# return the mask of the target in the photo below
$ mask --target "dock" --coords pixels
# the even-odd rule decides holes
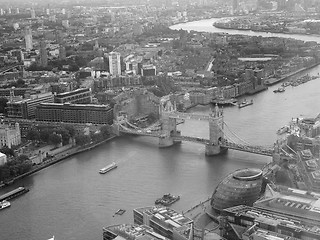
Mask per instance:
[[[11,191],[0,196],[0,202],[4,200],[9,200],[19,196],[29,191],[29,189],[23,187],[19,187]]]

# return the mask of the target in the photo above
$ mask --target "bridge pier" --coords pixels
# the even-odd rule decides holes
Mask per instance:
[[[169,147],[173,145],[174,145],[175,142],[174,142],[173,138],[169,135],[165,136],[160,136],[159,139],[159,146],[160,148]]]
[[[208,156],[213,156],[218,155],[226,151],[227,149],[228,148],[224,148],[219,145],[215,145],[207,144],[205,146],[205,155]]]

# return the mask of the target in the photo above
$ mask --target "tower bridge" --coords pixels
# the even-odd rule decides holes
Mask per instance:
[[[118,134],[123,133],[145,136],[155,137],[159,139],[159,147],[168,147],[182,141],[186,141],[205,145],[205,152],[207,156],[216,155],[228,149],[231,149],[246,152],[269,156],[272,156],[274,151],[273,147],[259,146],[254,146],[243,140],[230,130],[227,124],[224,122],[223,111],[216,106],[212,113],[206,115],[178,112],[175,105],[168,99],[160,101],[159,111],[160,121],[147,128],[140,128],[128,122],[125,116],[119,116],[114,122],[115,127],[116,127]],[[177,123],[182,120],[189,120],[206,121],[209,125],[209,139],[181,135],[181,132],[177,130]],[[232,136],[228,135],[231,133]]]

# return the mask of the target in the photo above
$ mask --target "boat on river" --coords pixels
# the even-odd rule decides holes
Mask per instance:
[[[280,93],[285,91],[285,88],[284,87],[280,87],[272,92],[276,93]]]
[[[19,196],[29,191],[29,189],[23,187],[19,187],[11,191],[0,196],[0,201],[13,199],[14,198]]]
[[[124,214],[126,211],[125,209],[118,209],[115,213],[115,214],[120,215]]]
[[[160,204],[165,206],[169,206],[175,202],[179,200],[180,200],[180,196],[176,196],[172,195],[169,193],[168,194],[164,194],[162,198],[157,199],[155,202],[155,204]]]
[[[4,199],[1,203],[0,201],[0,210],[2,210],[6,208],[11,206],[11,203],[5,200]]]
[[[253,100],[249,101],[245,99],[240,103],[239,103],[238,107],[241,108],[248,106],[253,104]]]
[[[104,174],[112,170],[113,169],[117,168],[117,166],[115,162],[112,163],[99,170],[100,175],[101,174]]]

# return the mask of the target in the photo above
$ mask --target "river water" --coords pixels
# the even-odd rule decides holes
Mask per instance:
[[[175,210],[184,211],[209,197],[218,183],[229,173],[237,169],[249,167],[261,167],[272,160],[269,157],[229,150],[225,155],[213,157],[205,157],[203,145],[192,143],[184,143],[165,149],[158,149],[157,144],[157,139],[146,137],[126,137],[117,138],[93,150],[70,158],[17,182],[9,188],[0,190],[0,194],[23,185],[31,191],[11,201],[12,206],[0,212],[0,240],[18,240],[22,239],[35,240],[49,239],[53,234],[56,240],[66,239],[72,240],[102,239],[102,227],[115,224],[133,222],[132,210],[137,207],[153,205],[155,199],[166,193],[182,196],[180,200],[172,206]],[[230,107],[224,109],[225,122],[231,131],[226,129],[227,133],[234,132],[238,137],[256,145],[272,145],[276,138],[276,130],[287,123],[292,117],[307,116],[316,116],[320,111],[319,105],[320,99],[320,78],[296,87],[288,87],[284,93],[272,93],[280,85],[272,86],[267,90],[252,97],[254,104],[244,108]],[[208,138],[208,125],[201,122],[187,121],[179,126],[182,134]],[[114,161],[118,163],[118,168],[104,175],[99,174],[97,170]],[[193,112],[207,114],[211,111],[210,106],[194,107]],[[114,216],[114,212],[120,208],[128,210],[121,216]],[[319,75],[320,66],[308,71],[312,75]]]

